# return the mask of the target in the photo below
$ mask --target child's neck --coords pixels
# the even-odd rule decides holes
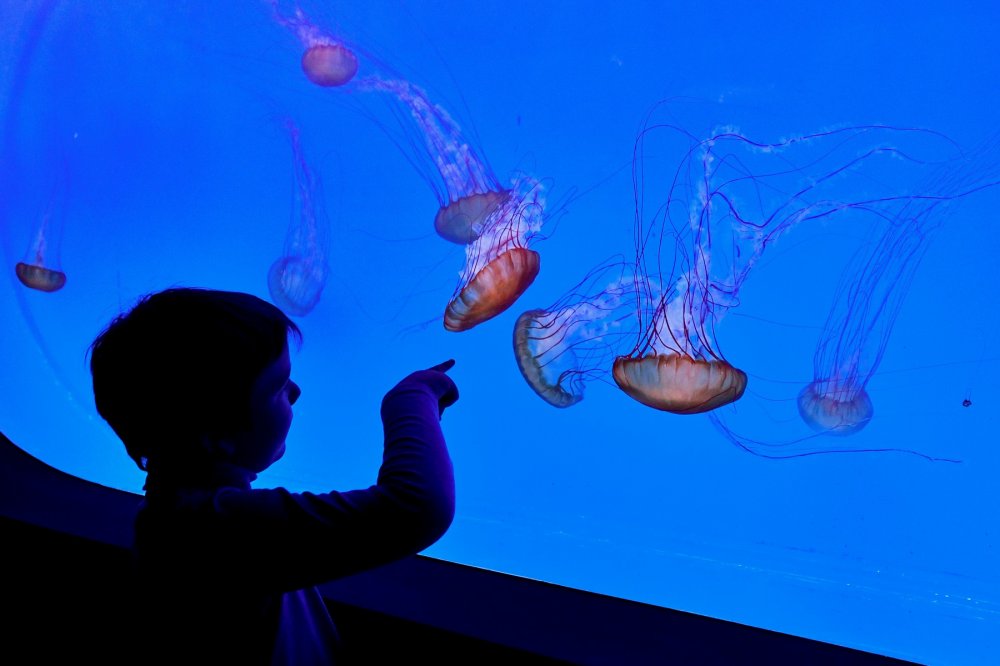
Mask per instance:
[[[150,466],[145,487],[148,494],[149,490],[186,488],[208,489],[226,487],[233,487],[249,489],[250,485],[256,478],[256,474],[244,468],[225,461],[215,461],[204,464],[194,465],[172,465]]]

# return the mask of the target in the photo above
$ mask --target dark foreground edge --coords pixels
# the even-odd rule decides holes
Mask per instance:
[[[406,654],[411,660],[438,663],[487,663],[497,658],[504,663],[607,665],[676,664],[714,665],[761,664],[868,664],[884,666],[907,662],[729,622],[418,556],[322,586],[346,642],[358,663],[382,663],[396,654]],[[127,644],[120,632],[123,617],[134,621],[134,610],[126,606],[132,516],[141,497],[68,475],[29,455],[0,433],[0,541],[5,552],[0,600],[5,617],[17,619],[7,623],[4,631],[7,650],[19,644],[40,659],[60,651],[81,658],[92,654],[109,662],[114,644]]]

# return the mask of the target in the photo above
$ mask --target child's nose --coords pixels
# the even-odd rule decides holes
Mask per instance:
[[[301,390],[299,386],[295,382],[291,382],[291,388],[290,393],[289,404],[293,404],[297,401],[301,394]]]

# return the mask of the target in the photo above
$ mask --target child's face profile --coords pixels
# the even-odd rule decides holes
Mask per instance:
[[[287,345],[277,359],[265,367],[254,383],[251,391],[250,408],[250,425],[248,430],[232,437],[233,447],[232,462],[255,473],[262,471],[281,458],[285,450],[285,440],[292,421],[292,407],[301,393],[299,386],[289,378],[291,367]]]

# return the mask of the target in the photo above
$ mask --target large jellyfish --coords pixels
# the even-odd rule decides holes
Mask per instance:
[[[681,415],[707,412],[742,398],[747,385],[747,374],[727,361],[716,342],[716,327],[727,311],[739,304],[741,288],[766,249],[791,228],[806,221],[828,218],[839,212],[867,205],[863,196],[854,201],[837,197],[851,179],[857,179],[868,163],[896,155],[890,146],[871,144],[873,137],[908,131],[880,126],[848,127],[766,143],[755,141],[728,127],[702,140],[677,125],[647,123],[635,143],[633,174],[636,197],[635,235],[638,271],[638,311],[642,333],[631,352],[614,360],[613,377],[625,394],[648,406]],[[662,175],[667,195],[648,225],[644,219],[644,189],[653,172],[661,146],[652,149],[646,144],[654,137],[680,142],[666,148],[667,154],[680,154],[678,165]]]
[[[620,341],[633,335],[634,305],[630,302],[634,293],[630,271],[622,261],[600,265],[556,302],[545,309],[533,309],[523,312],[515,322],[513,338],[514,353],[520,372],[530,387],[548,404],[561,408],[570,407],[583,399],[585,386],[589,381],[605,378]]]
[[[499,208],[493,211],[484,222],[482,234],[466,248],[466,261],[459,284],[444,313],[444,325],[447,331],[458,332],[468,330],[494,317],[509,308],[533,282],[540,269],[540,255],[527,246],[540,231],[544,221],[545,203],[543,183],[527,176],[515,180],[509,195]]]
[[[801,417],[814,431],[833,436],[853,435],[863,429],[873,417],[874,406],[865,388],[880,364],[896,320],[932,233],[941,226],[952,203],[973,193],[997,185],[1000,174],[998,159],[999,135],[972,153],[939,166],[931,178],[918,186],[916,194],[870,204],[868,211],[876,211],[885,219],[884,228],[874,245],[860,249],[843,276],[814,355],[814,378],[797,396],[797,405]]]
[[[346,45],[311,22],[298,5],[289,17],[282,13],[277,0],[269,0],[276,22],[293,32],[299,40],[304,50],[301,59],[301,67],[306,77],[313,83],[322,87],[336,87],[345,85],[353,79],[358,69],[358,59],[354,51]]]
[[[282,255],[271,266],[268,273],[268,286],[271,297],[275,304],[290,315],[303,316],[311,312],[319,301],[329,273],[327,258],[327,220],[322,204],[322,191],[320,179],[309,166],[303,156],[299,129],[290,121],[285,122],[292,145],[296,195]]]
[[[431,101],[425,90],[405,80],[370,77],[359,83],[362,88],[391,94],[407,111],[418,127],[426,155],[432,163],[432,174],[427,173],[423,164],[414,163],[434,189],[439,205],[434,221],[435,230],[442,238],[458,244],[470,244],[482,235],[496,212],[503,207],[517,206],[516,193],[502,186],[485,159],[464,137],[460,127],[443,107]]]

